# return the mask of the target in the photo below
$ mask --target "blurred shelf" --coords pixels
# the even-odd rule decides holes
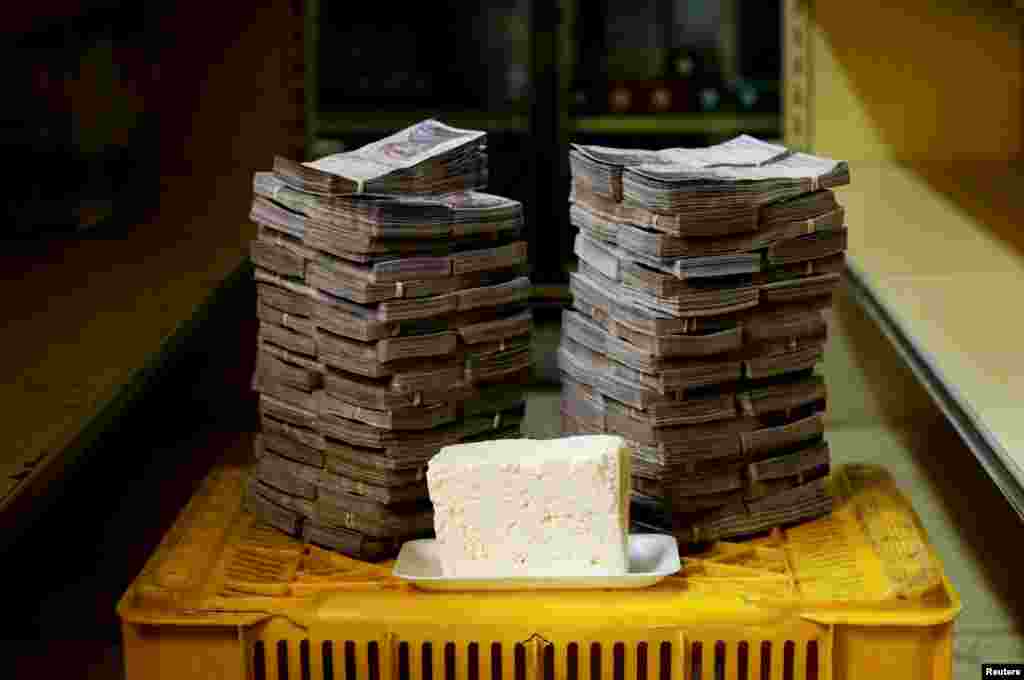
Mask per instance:
[[[0,375],[0,400],[7,406],[5,434],[9,443],[0,457],[0,539],[7,540],[53,490],[49,487],[69,473],[124,410],[167,370],[173,359],[207,315],[218,295],[243,278],[246,244],[255,230],[236,214],[231,221],[228,215],[245,202],[232,200],[231,207],[207,219],[190,218],[181,194],[175,192],[185,209],[167,210],[137,226],[125,237],[48,242],[23,255],[4,254],[5,274],[1,280],[8,320],[0,332],[0,341],[9,356]]]
[[[119,455],[150,456],[147,450],[115,451],[104,446],[103,435],[122,426],[129,407],[170,372],[202,322],[222,308],[213,306],[249,278],[245,264],[255,227],[248,219],[253,171],[268,168],[277,149],[287,150],[295,142],[289,127],[297,108],[288,91],[265,87],[265,81],[251,78],[252,64],[261,63],[266,82],[275,82],[294,67],[281,32],[291,24],[287,6],[279,3],[209,16],[207,4],[184,1],[164,26],[169,34],[189,35],[161,57],[163,92],[149,104],[161,113],[161,140],[170,140],[160,151],[160,197],[148,205],[148,215],[117,228],[81,238],[40,240],[6,245],[0,253],[0,293],[4,300],[5,323],[0,324],[0,342],[6,357],[0,368],[0,400],[4,405],[4,445],[0,452],[0,545],[34,528],[33,522],[64,493],[87,458]],[[168,428],[182,427],[170,411],[161,425]],[[118,488],[127,481],[113,476],[107,488]]]
[[[781,114],[720,114],[680,113],[676,114],[633,114],[588,116],[578,117],[570,123],[571,129],[578,133],[605,134],[700,134],[724,135],[744,133],[762,135],[780,135],[782,119]],[[424,119],[434,117],[454,126],[481,129],[491,132],[527,133],[528,117],[524,115],[478,112],[441,112],[427,109],[418,111],[358,112],[322,112],[317,115],[314,125],[315,136],[328,137],[350,134],[382,134],[392,132]]]
[[[424,109],[422,110],[374,112],[318,112],[313,122],[313,134],[318,137],[335,137],[350,134],[371,134],[380,135],[389,134],[427,118],[436,118],[452,126],[465,128],[478,129],[496,133],[526,133],[528,129],[528,115],[494,113],[475,111],[444,111]]]
[[[1024,424],[1019,406],[1024,398],[1024,364],[1020,359],[1020,339],[1024,334],[1024,321],[1014,311],[1016,302],[1024,298],[1024,206],[1018,198],[1024,178],[1024,161],[920,161],[908,164],[875,162],[851,163],[852,185],[837,191],[847,213],[850,238],[848,258],[850,278],[860,301],[885,332],[1018,514],[1024,517]]]
[[[745,133],[756,135],[766,135],[779,136],[783,119],[780,114],[708,113],[667,113],[663,114],[615,114],[577,117],[572,124],[574,131],[578,133],[601,134],[652,134],[696,134],[729,135]]]

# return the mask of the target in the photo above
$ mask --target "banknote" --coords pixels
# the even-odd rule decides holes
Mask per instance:
[[[331,155],[309,162],[303,163],[277,156],[274,160],[274,173],[291,186],[308,193],[323,195],[370,192],[393,193],[444,193],[487,186],[486,132],[458,129],[433,119],[428,119],[374,142],[354,150]]]
[[[757,231],[761,221],[761,208],[807,194],[848,184],[850,177],[848,163],[794,151],[743,134],[733,139],[710,147],[688,149],[678,148],[650,151],[618,150],[574,144],[570,151],[570,163],[574,178],[583,189],[623,205],[620,220],[679,237],[720,236]],[[628,212],[640,208],[641,214]]]

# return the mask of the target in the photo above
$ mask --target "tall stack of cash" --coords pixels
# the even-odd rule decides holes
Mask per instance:
[[[518,437],[530,360],[531,319],[521,203],[479,191],[487,184],[486,134],[427,120],[368,146],[303,164],[277,157],[272,172],[256,173],[251,218],[258,226],[258,238],[250,244],[257,285],[259,359],[252,384],[260,394],[261,429],[255,444],[257,457],[245,499],[248,509],[267,523],[308,541],[368,560],[392,555],[404,540],[432,532],[433,521],[424,474],[426,463],[442,446],[473,439]]]
[[[827,390],[818,369],[827,335],[825,316],[843,268],[847,241],[843,210],[830,189],[849,182],[848,164],[793,151],[745,136],[708,148],[653,151],[574,145],[569,153],[573,179],[570,201],[571,222],[580,229],[575,244],[579,270],[571,275],[573,308],[565,312],[558,360],[563,376],[562,419],[566,433],[610,432],[622,435],[634,445],[634,517],[644,524],[671,529],[686,543],[752,534],[829,513],[831,500],[823,485],[831,457],[822,426]]]

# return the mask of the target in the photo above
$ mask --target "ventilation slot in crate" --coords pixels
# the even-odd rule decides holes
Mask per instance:
[[[314,642],[305,639],[297,641],[279,640],[275,643],[256,642],[253,646],[252,680],[382,680],[380,650],[379,644],[375,641],[360,643],[349,641],[330,641]]]
[[[742,680],[819,680],[819,665],[818,642],[814,640],[799,643],[791,640],[780,642],[764,641],[752,643],[744,640],[734,644],[719,640],[690,642],[688,658],[686,664],[687,680],[723,680],[728,677]]]
[[[544,646],[539,680],[555,680],[556,676],[571,680],[678,680],[681,676],[673,672],[672,642],[663,642],[653,645],[643,641],[635,645],[619,642],[611,645],[611,655],[602,643],[582,643],[572,642],[566,646],[564,655],[560,655],[556,645]],[[557,664],[563,664],[564,673],[556,673]]]
[[[421,643],[401,642],[397,648],[397,680],[535,680],[528,677],[527,668],[526,648],[521,642],[507,647],[500,643],[484,643],[472,642],[462,647],[453,642],[441,643],[426,642]],[[440,651],[434,648],[434,644],[444,644]]]
[[[816,680],[820,677],[818,641],[742,641],[735,643],[712,639],[689,641],[685,665],[677,671],[674,667],[672,642],[628,644],[620,642],[608,646],[601,643],[569,643],[562,651],[554,644],[541,645],[536,676],[528,670],[526,646],[522,643],[511,645],[472,642],[464,646],[451,642],[398,643],[394,660],[397,680],[553,680],[557,677],[574,680],[723,680],[727,677],[739,680]],[[380,647],[377,642],[330,641],[314,642],[305,640],[257,642],[253,645],[252,680],[382,680]],[[435,651],[434,644],[444,645]],[[564,672],[558,672],[560,663]]]

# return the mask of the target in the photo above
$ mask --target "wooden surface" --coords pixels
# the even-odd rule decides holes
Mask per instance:
[[[163,101],[149,103],[159,108],[162,130],[162,196],[152,218],[108,237],[20,245],[1,254],[0,289],[7,317],[0,329],[6,360],[0,368],[0,399],[5,405],[5,445],[0,452],[0,532],[7,530],[81,452],[92,426],[105,421],[142,376],[220,283],[241,264],[254,229],[247,221],[252,171],[269,167],[274,154],[301,142],[301,108],[290,88],[294,57],[294,9],[284,3],[213,17],[197,2],[185,2],[166,23],[166,31],[181,37],[162,64]]]

